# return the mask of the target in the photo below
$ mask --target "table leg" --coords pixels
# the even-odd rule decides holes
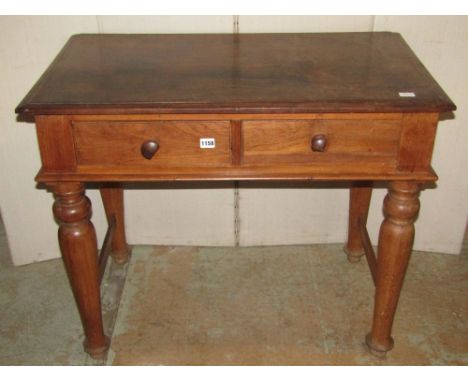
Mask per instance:
[[[350,262],[358,262],[364,254],[364,251],[361,239],[359,221],[366,225],[372,192],[372,182],[354,182],[350,189],[349,217],[348,232],[348,239],[344,249]]]
[[[372,331],[366,336],[366,342],[372,353],[378,356],[384,356],[393,346],[393,340],[391,336],[392,325],[405,274],[411,253],[414,236],[414,224],[419,208],[419,183],[407,181],[392,181],[389,186],[389,190],[384,202],[383,210],[385,217],[380,229],[378,248],[377,271],[377,277]]]
[[[112,242],[112,253],[111,255],[114,261],[118,264],[125,264],[129,258],[129,248],[127,244],[125,234],[124,213],[123,190],[121,184],[112,183],[110,184],[103,184],[100,189],[100,192],[107,218],[109,224],[112,217],[115,217],[115,221],[116,227]]]
[[[84,194],[84,187],[82,183],[63,182],[51,185],[55,198],[53,209],[54,214],[59,223],[59,242],[64,262],[78,307],[84,329],[85,336],[84,349],[94,358],[103,358],[109,346],[108,338],[104,335],[101,310],[99,276],[96,233],[90,220],[91,212],[91,202]]]

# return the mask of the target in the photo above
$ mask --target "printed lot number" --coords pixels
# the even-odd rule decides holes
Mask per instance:
[[[204,149],[208,149],[215,148],[215,138],[201,138],[200,141],[200,148]]]

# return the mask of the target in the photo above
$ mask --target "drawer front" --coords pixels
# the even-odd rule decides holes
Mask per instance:
[[[74,121],[73,130],[77,162],[77,166],[111,166],[139,168],[169,168],[223,166],[231,164],[230,133],[230,123],[226,121],[138,121],[134,122],[124,121]],[[158,149],[149,160],[142,154],[142,146],[147,142],[152,142],[146,145],[147,149]]]
[[[294,120],[244,121],[243,126],[243,164],[248,165],[295,164],[308,164],[328,162],[351,163],[369,163],[396,164],[401,128],[401,120],[362,120],[358,119],[318,120]],[[317,152],[311,148],[314,140]],[[321,147],[325,143],[323,152]]]

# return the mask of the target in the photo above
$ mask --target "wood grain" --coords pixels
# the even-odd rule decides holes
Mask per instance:
[[[78,166],[107,166],[118,167],[123,170],[128,167],[137,166],[144,170],[174,167],[200,167],[218,165],[229,165],[231,161],[230,138],[230,126],[229,121],[194,121],[110,122],[98,121],[100,122],[73,122],[73,128]],[[159,150],[151,160],[144,158],[141,153],[141,145],[148,140],[156,140],[159,144]],[[216,148],[200,149],[200,138],[215,138]]]
[[[96,34],[72,36],[53,63],[17,108],[18,113],[47,114],[101,114],[214,113],[379,112],[438,112],[454,110],[455,106],[417,58],[399,34],[386,32],[355,33],[221,34],[128,35]],[[417,97],[401,98],[399,92],[414,92]]]
[[[433,113],[425,114],[418,113],[416,114],[405,114],[403,120],[398,157],[398,169],[405,171],[413,171],[425,168],[430,165],[431,161],[433,148],[436,134],[436,130],[439,117],[438,114]]]
[[[372,161],[385,165],[396,163],[401,124],[398,120],[343,120],[338,120],[266,121],[244,121],[243,126],[243,164],[278,163],[311,164],[319,162],[339,162],[344,163],[357,162],[368,163]],[[311,139],[318,134],[326,136],[327,144],[324,152],[315,152],[311,150]]]
[[[113,259],[116,263],[121,265],[126,263],[129,258],[129,248],[126,239],[125,233],[124,210],[124,198],[122,185],[119,183],[106,183],[101,185],[100,192],[109,226],[114,219],[115,223],[115,231],[112,240],[112,252],[111,254]]]
[[[109,347],[109,341],[103,331],[99,284],[99,273],[96,234],[94,227],[90,220],[91,212],[91,202],[84,194],[84,185],[80,183],[68,183],[50,184],[56,199],[53,208],[54,215],[59,223],[59,242],[64,262],[79,310],[85,334],[85,350],[95,358],[103,357]]]
[[[348,230],[348,238],[344,249],[350,262],[358,262],[364,253],[364,247],[361,239],[360,224],[366,224],[367,222],[368,212],[372,194],[372,182],[354,182],[350,189],[349,209]]]
[[[242,122],[238,120],[231,120],[231,143],[232,161],[232,165],[236,166],[241,164],[243,154],[242,139]]]
[[[352,120],[356,119],[361,120],[402,120],[403,113],[346,113],[342,112],[330,113],[265,113],[224,113],[208,114],[204,113],[186,114],[164,114],[160,113],[148,114],[140,114],[134,113],[127,114],[123,112],[120,114],[92,114],[92,110],[88,110],[88,114],[79,114],[68,116],[72,121],[148,121],[165,120],[163,121],[173,120],[180,121],[184,120],[195,121],[203,121],[218,120],[223,121],[232,120],[236,121],[249,120],[307,120],[311,119],[330,120]]]
[[[70,121],[68,117],[59,115],[55,116],[36,116],[35,121],[42,164],[43,168],[49,171],[70,171],[76,169],[76,160],[74,148],[74,140],[70,125]]]
[[[389,191],[384,201],[384,212],[385,218],[381,226],[379,236],[377,268],[377,277],[374,310],[374,318],[371,332],[367,337],[366,342],[375,355],[382,356],[393,347],[394,342],[391,333],[394,317],[410,256],[414,237],[414,224],[420,205],[418,197],[419,185],[415,182],[390,182]]]
[[[357,167],[345,164],[322,163],[317,167],[301,166],[276,165],[272,167],[258,166],[240,167],[184,168],[159,169],[154,172],[142,172],[140,167],[128,168],[123,171],[117,167],[83,167],[77,172],[52,172],[40,170],[35,179],[39,182],[66,181],[74,181],[93,182],[97,181],[114,182],[202,181],[257,180],[334,180],[340,181],[359,180],[413,180],[421,182],[431,182],[439,179],[432,168],[421,171],[407,172],[399,171],[392,167],[369,164]]]
[[[35,115],[42,165],[35,180],[51,184],[55,196],[54,213],[60,225],[59,238],[62,253],[79,309],[86,337],[85,348],[93,357],[103,356],[109,344],[102,330],[99,294],[96,235],[90,219],[91,204],[84,194],[84,182],[99,182],[107,218],[116,225],[112,244],[115,259],[121,263],[129,259],[125,235],[122,182],[269,180],[313,180],[354,181],[350,197],[349,235],[346,250],[354,259],[362,254],[363,245],[370,249],[364,227],[368,211],[373,180],[390,181],[389,191],[384,203],[385,218],[379,235],[374,314],[372,329],[366,340],[372,352],[383,356],[392,346],[391,329],[412,245],[415,219],[419,208],[418,193],[420,183],[437,180],[437,176],[430,164],[439,112],[455,110],[455,106],[398,34],[385,32],[360,33],[207,35],[78,35],[72,37],[45,73],[17,107],[16,112]],[[215,149],[200,149],[200,138],[215,138]],[[413,92],[415,97],[401,97],[399,92]],[[360,238],[359,225],[365,234]]]

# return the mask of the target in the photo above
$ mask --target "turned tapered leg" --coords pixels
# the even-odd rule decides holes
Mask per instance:
[[[350,190],[349,216],[348,233],[348,239],[346,244],[344,250],[347,255],[350,262],[358,262],[364,254],[364,251],[361,239],[359,224],[360,221],[366,225],[372,192],[372,182],[354,182]]]
[[[125,234],[123,192],[122,185],[113,183],[111,184],[104,184],[100,189],[102,199],[108,222],[114,217],[116,226],[112,242],[112,253],[111,255],[114,261],[118,264],[124,264],[128,261],[129,255],[129,248],[127,244]]]
[[[395,181],[390,183],[388,195],[385,197],[383,210],[385,218],[381,226],[379,237],[377,267],[377,276],[374,311],[372,330],[366,337],[366,342],[372,353],[383,357],[393,346],[393,340],[391,336],[392,325],[402,285],[412,249],[414,234],[414,224],[419,208],[419,183],[404,181]]]
[[[78,307],[84,329],[85,336],[84,349],[94,358],[100,358],[104,356],[109,346],[109,342],[103,331],[103,327],[101,310],[99,278],[96,233],[90,220],[91,212],[91,204],[89,200],[84,194],[84,186],[80,183],[69,183],[65,182],[51,185],[56,200],[53,207],[54,214],[59,223],[59,242],[64,262]]]

